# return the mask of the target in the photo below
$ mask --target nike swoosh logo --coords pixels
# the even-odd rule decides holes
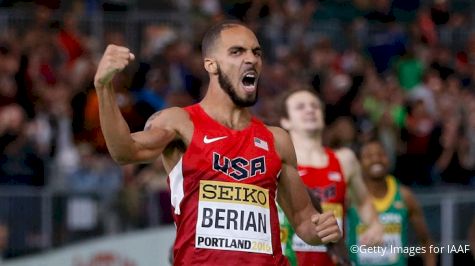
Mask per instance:
[[[206,144],[213,143],[211,142],[219,141],[219,140],[227,138],[229,136],[225,136],[213,138],[208,138],[206,135],[203,139],[203,142]]]

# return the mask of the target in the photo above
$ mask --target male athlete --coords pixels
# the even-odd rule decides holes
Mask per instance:
[[[344,148],[333,151],[323,146],[322,141],[322,135],[324,127],[324,116],[322,103],[315,93],[306,89],[296,89],[283,94],[280,105],[281,121],[282,127],[288,130],[296,151],[298,166],[298,170],[303,182],[314,196],[319,199],[324,211],[332,211],[336,214],[340,227],[344,227],[345,202],[348,188],[349,194],[358,207],[359,212],[364,222],[369,228],[362,238],[362,243],[369,245],[379,244],[382,239],[382,227],[361,176],[361,170],[355,155],[351,150]],[[312,246],[305,243],[298,235],[294,235],[292,247],[296,255],[298,265],[334,265],[332,261],[333,254],[329,256],[326,246]]]
[[[424,218],[422,210],[412,192],[406,187],[399,184],[393,176],[389,175],[388,171],[389,167],[389,161],[382,145],[377,141],[372,141],[365,144],[361,149],[360,155],[364,181],[368,188],[369,192],[373,197],[373,201],[379,214],[379,218],[384,227],[383,245],[371,252],[351,252],[352,261],[357,265],[398,266],[407,265],[407,256],[421,255],[425,266],[436,266],[436,254],[430,251],[430,245],[433,244]],[[355,245],[359,243],[360,237],[366,227],[362,224],[359,216],[353,207],[348,211],[348,245]],[[419,241],[420,246],[409,247],[408,244],[407,228],[410,221]],[[362,251],[366,247],[360,246]]]
[[[202,40],[202,53],[205,67],[210,79],[206,95],[200,103],[184,108],[170,108],[151,116],[145,125],[145,130],[131,134],[126,122],[119,111],[111,81],[114,75],[125,68],[134,57],[128,48],[109,45],[100,61],[95,78],[95,85],[99,100],[101,125],[110,154],[118,162],[123,164],[151,162],[162,154],[164,166],[168,173],[177,234],[174,249],[174,264],[180,265],[288,265],[287,261],[280,250],[279,225],[275,202],[276,198],[299,236],[311,245],[337,241],[341,235],[334,215],[330,213],[319,214],[313,207],[303,185],[298,177],[295,153],[289,136],[283,129],[267,126],[252,116],[248,108],[257,101],[257,85],[262,66],[260,45],[254,33],[248,28],[238,22],[222,22],[209,29]]]

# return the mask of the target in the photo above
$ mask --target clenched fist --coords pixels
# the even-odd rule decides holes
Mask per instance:
[[[373,222],[369,227],[362,235],[361,235],[359,244],[370,246],[378,246],[383,244],[383,240],[384,228],[381,223],[377,222]]]
[[[128,48],[114,45],[110,44],[107,47],[99,63],[97,71],[95,75],[94,84],[96,89],[101,89],[107,84],[111,82],[115,74],[123,70],[131,61],[135,59],[134,53],[133,55]]]
[[[327,212],[320,214],[316,214],[311,217],[311,222],[315,225],[315,229],[318,236],[321,240],[323,244],[334,242],[338,241],[341,237],[341,232],[337,223],[337,220],[332,212]]]

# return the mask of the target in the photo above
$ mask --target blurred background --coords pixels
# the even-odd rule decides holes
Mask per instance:
[[[327,125],[325,143],[332,147],[350,147],[356,151],[364,140],[374,137],[381,139],[390,155],[392,171],[399,180],[413,189],[421,203],[433,237],[438,245],[468,245],[469,227],[475,216],[475,1],[469,0],[209,0],[67,0],[0,0],[0,250],[5,265],[93,265],[158,265],[140,261],[124,251],[116,251],[108,244],[138,237],[156,236],[146,248],[144,239],[135,250],[150,248],[152,253],[139,255],[166,262],[173,235],[173,229],[166,175],[160,160],[150,165],[118,166],[109,158],[100,129],[97,98],[92,83],[98,61],[108,43],[129,47],[136,55],[136,61],[114,80],[119,105],[132,131],[141,130],[149,116],[157,111],[170,106],[184,106],[198,102],[206,89],[208,76],[201,65],[200,43],[203,33],[210,25],[224,18],[236,18],[244,21],[256,32],[264,50],[264,66],[259,87],[259,101],[252,111],[266,123],[277,124],[276,97],[282,90],[309,85],[320,94],[325,106]],[[20,259],[63,251],[71,247],[80,250],[58,264]],[[439,255],[439,265],[470,265],[474,260],[469,253]],[[420,265],[419,258],[410,258],[411,265]]]

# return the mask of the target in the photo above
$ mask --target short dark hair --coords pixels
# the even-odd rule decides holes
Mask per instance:
[[[209,28],[204,35],[203,40],[202,38],[201,49],[203,58],[206,57],[214,46],[216,41],[220,36],[220,35],[223,30],[239,26],[244,26],[242,27],[250,28],[238,20],[224,20]]]
[[[369,139],[363,141],[357,150],[356,153],[358,159],[361,160],[362,156],[363,149],[370,145],[372,144],[376,144],[381,146],[383,148],[384,152],[386,152],[385,148],[383,144],[376,135],[373,135],[369,137]]]
[[[313,88],[304,86],[302,87],[298,87],[293,89],[287,90],[280,94],[279,98],[278,99],[278,106],[277,106],[279,118],[289,118],[288,114],[287,103],[288,98],[293,95],[299,92],[308,92],[315,96],[317,98],[321,105],[322,110],[324,110],[324,106],[323,102],[319,96]]]

